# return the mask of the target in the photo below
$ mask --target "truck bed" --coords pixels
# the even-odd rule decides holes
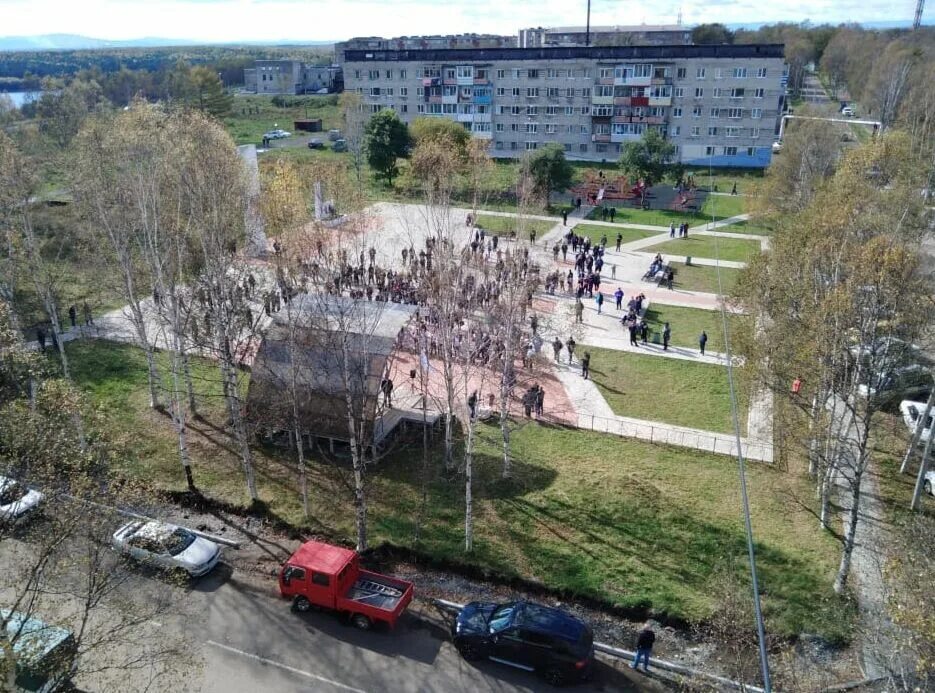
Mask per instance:
[[[345,595],[345,599],[380,610],[391,612],[395,611],[403,598],[407,595],[407,591],[411,590],[411,586],[404,582],[395,580],[386,576],[362,570],[358,579]]]

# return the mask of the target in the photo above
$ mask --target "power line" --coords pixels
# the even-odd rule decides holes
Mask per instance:
[[[747,549],[751,575],[760,664],[765,693],[771,693],[771,683],[764,624],[761,607],[752,530],[746,479],[745,462],[742,452],[738,407],[735,389],[726,305],[723,292],[719,252],[719,236],[714,235],[716,269],[723,332],[733,428],[735,437]],[[716,198],[711,190],[713,186],[709,185],[709,195],[712,196],[711,223],[715,224],[715,210]],[[713,179],[712,160],[709,155],[709,183]]]

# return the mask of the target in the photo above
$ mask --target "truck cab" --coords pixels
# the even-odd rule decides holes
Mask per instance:
[[[375,622],[383,622],[391,627],[412,600],[413,586],[408,582],[361,569],[359,555],[355,551],[321,542],[307,541],[282,566],[279,577],[279,588],[283,597],[292,599],[295,610],[303,612],[315,607],[333,611],[347,617],[358,628],[368,630]]]

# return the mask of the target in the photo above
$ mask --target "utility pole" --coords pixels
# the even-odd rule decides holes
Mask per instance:
[[[913,29],[915,30],[920,28],[925,1],[926,0],[917,0],[917,4],[915,14],[913,25]]]
[[[586,32],[586,41],[585,45],[590,47],[590,18],[591,4],[591,0],[587,0],[587,9]],[[923,0],[919,1],[923,3]],[[916,13],[920,16],[918,12]]]

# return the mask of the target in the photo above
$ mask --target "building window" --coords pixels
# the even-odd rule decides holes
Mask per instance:
[[[610,78],[614,77],[614,68],[600,68],[599,76],[601,79]]]
[[[581,92],[581,96],[585,98],[590,98],[591,94],[591,88],[582,88]]]
[[[517,68],[513,68],[511,72],[512,72],[512,77],[517,80],[522,78],[521,77],[521,70]]]
[[[564,110],[564,114],[567,116],[571,116],[574,115],[574,110],[575,110],[573,106],[566,106]]]
[[[497,123],[496,126],[496,131],[499,132],[503,132],[504,130],[504,124],[502,123]]]
[[[681,126],[679,125],[674,125],[676,126],[672,126],[670,131],[671,135],[671,136],[676,137],[680,136],[680,130]]]
[[[694,93],[694,97],[697,98],[703,98],[704,94],[704,89],[700,87],[696,87]]]
[[[527,88],[527,98],[538,98],[539,94],[539,88]]]
[[[676,75],[677,79],[685,79],[687,75],[687,69],[683,67],[679,67],[678,69],[677,67]]]
[[[407,97],[408,95],[408,88],[406,87],[401,87],[399,90],[399,95],[402,97]]]
[[[378,113],[383,107],[382,105],[378,104],[371,104],[370,107],[371,113]]]
[[[519,132],[520,130],[520,124],[516,123],[512,123],[511,125],[510,123],[510,130],[513,132]]]
[[[500,141],[497,141],[495,144],[495,149],[500,150],[504,149],[503,148],[503,145],[504,143]]]
[[[581,106],[580,111],[581,115],[589,115],[591,111],[591,110],[590,106]]]
[[[566,124],[566,133],[569,134],[574,134],[576,130],[576,126],[572,124],[568,124],[567,126]]]
[[[747,156],[751,157],[755,156],[756,152],[756,151],[755,147],[747,147],[746,152]]]
[[[558,107],[554,106],[547,106],[546,108],[545,115],[548,116],[555,116],[557,115]]]
[[[760,99],[764,98],[765,94],[765,89],[761,88],[758,88],[754,90],[754,98],[759,99]]]
[[[416,87],[416,96],[420,96],[420,97],[424,95],[424,88],[422,87]]]
[[[442,88],[442,95],[445,97],[453,97],[457,96],[458,91],[457,86],[453,85],[444,85]]]
[[[681,107],[676,107],[672,109],[672,114],[673,118],[681,118],[683,114],[683,111]]]
[[[714,156],[715,154],[715,147],[713,146],[706,146],[705,149],[705,156]]]
[[[716,98],[721,98],[722,96],[722,89],[718,87],[713,89],[713,97]]]
[[[693,137],[699,137],[700,135],[700,127],[698,126],[693,126],[691,127],[690,136]]]
[[[425,108],[424,104],[419,103],[421,104],[417,104],[417,113],[422,114],[426,113],[425,112]]]
[[[506,89],[503,87],[497,87],[496,90],[496,95],[500,97],[505,96],[506,94]]]
[[[525,132],[535,134],[538,132],[538,123],[527,123],[525,126]]]
[[[696,71],[696,78],[699,79],[705,79],[706,73],[705,68],[703,67],[699,67]]]
[[[745,93],[745,88],[733,88],[731,91],[731,99],[740,99],[744,97]]]
[[[539,77],[539,70],[537,69],[528,69],[527,72],[527,78],[530,79],[538,79]]]
[[[385,77],[387,80],[391,80],[392,78],[392,70],[386,70],[385,73]]]
[[[453,68],[446,68],[445,73],[445,79],[456,79],[456,70]]]
[[[378,70],[370,70],[368,76],[370,80],[375,80],[379,79],[380,75],[380,71]]]
[[[758,78],[766,78],[767,76],[767,68],[763,67],[757,69],[756,76]]]
[[[521,115],[523,111],[523,107],[521,106],[516,105],[511,107],[511,115],[517,116]]]
[[[754,139],[755,139],[759,138],[760,134],[760,128],[758,127],[753,127],[750,131],[750,137]]]
[[[731,138],[735,138],[740,136],[741,128],[735,127],[727,127],[726,130],[726,137]]]
[[[607,145],[602,143],[600,143],[595,145],[595,151],[599,153],[602,153],[607,151]]]
[[[384,88],[384,94],[387,96],[393,96],[394,94],[394,88],[390,87],[386,87],[388,88]]]
[[[717,108],[712,108],[709,113],[709,117],[713,119],[716,119],[720,117],[720,110]]]
[[[587,79],[591,78],[591,70],[588,68],[582,70],[582,77],[586,79]]]
[[[723,78],[722,69],[720,68],[716,68],[714,72],[714,78],[715,80],[719,80]]]
[[[381,93],[381,89],[378,87],[371,87],[369,91],[369,96],[372,97],[379,97]]]
[[[510,145],[511,150],[517,150],[518,148],[518,143],[514,141],[510,143],[511,147]]]
[[[733,75],[732,75],[734,79],[743,79],[747,77],[747,67],[734,67],[733,70]]]
[[[741,119],[743,116],[743,108],[729,108],[728,111],[728,119]]]
[[[695,118],[700,118],[702,114],[702,107],[700,106],[695,106],[692,110],[692,117]]]
[[[564,151],[567,152],[571,152],[572,150],[572,146],[571,144],[565,143],[564,146]]]
[[[558,98],[560,95],[560,90],[557,88],[548,88],[547,92],[547,96],[551,98]]]
[[[519,97],[521,93],[521,89],[518,87],[513,87],[512,90],[512,96],[515,98]]]
[[[499,69],[496,71],[496,75],[497,79],[504,79],[505,77],[505,72],[507,72],[503,69]]]
[[[525,144],[525,149],[528,151],[537,149],[537,144],[539,144],[535,141],[526,141]]]
[[[548,134],[556,134],[557,130],[557,126],[554,124],[546,124],[546,127],[545,132]]]
[[[473,79],[474,75],[474,71],[473,66],[457,66],[456,70],[457,78],[462,79]]]
[[[538,115],[538,106],[526,106],[526,116],[537,117]]]
[[[588,145],[586,144],[580,144],[579,147],[579,151],[582,153],[586,153],[588,150]]]
[[[724,150],[724,154],[727,156],[736,156],[738,152],[738,148],[736,147],[725,147]]]
[[[355,69],[354,74],[355,79],[360,79],[361,75],[361,71],[360,70],[356,70]],[[263,79],[265,80],[265,75],[264,73]]]
[[[585,125],[580,125],[579,128],[579,134],[589,134],[589,126]]]
[[[684,88],[682,87],[675,87],[674,92],[674,96],[677,98],[683,98],[684,96]]]
[[[402,113],[408,113],[408,105],[404,104],[402,105],[401,105],[400,109]]]
[[[718,133],[718,128],[714,126],[709,126],[707,132],[708,137],[716,137]]]
[[[484,68],[477,68],[474,72],[475,79],[484,80],[488,80],[488,69]]]
[[[452,115],[458,113],[457,104],[442,104],[442,113]]]

